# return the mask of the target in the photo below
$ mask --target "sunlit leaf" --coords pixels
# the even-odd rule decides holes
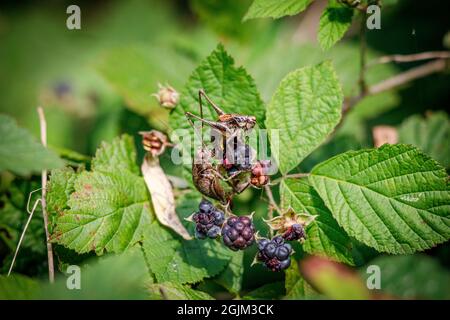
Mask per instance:
[[[287,75],[282,81],[274,94],[268,107],[266,125],[267,129],[279,129],[279,141],[271,140],[271,146],[281,172],[286,173],[294,168],[310,153],[321,144],[332,131],[339,121],[341,116],[341,106],[343,99],[342,90],[331,62],[327,61],[318,65],[299,69]]]
[[[61,167],[65,164],[54,152],[46,148],[40,143],[26,130],[18,126],[13,118],[0,113],[0,136],[2,137],[0,141],[0,171],[7,170],[23,175],[39,172],[46,169],[51,169]]]
[[[347,152],[334,157],[318,165],[312,170],[309,180],[332,213],[334,217],[349,235],[379,251],[399,254],[425,250],[450,239],[450,196],[447,173],[438,163],[412,146],[404,145],[385,145],[381,148]]]

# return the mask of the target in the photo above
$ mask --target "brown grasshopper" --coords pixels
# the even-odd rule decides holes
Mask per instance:
[[[184,113],[190,119],[194,118],[202,122],[219,131],[224,134],[233,134],[236,129],[250,130],[255,126],[256,122],[256,117],[254,116],[235,114],[227,114],[214,103],[206,94],[203,89],[199,89],[199,95],[200,117],[189,112]],[[217,121],[213,121],[209,120],[203,118],[203,112],[202,97],[204,97],[214,109],[218,115]]]
[[[188,112],[184,113],[192,125],[192,118],[201,121],[202,125],[205,124],[212,128],[212,132],[211,139],[218,137],[222,137],[223,164],[228,167],[237,160],[235,153],[238,149],[238,145],[241,148],[239,151],[243,151],[241,147],[247,147],[246,151],[238,152],[241,157],[254,158],[250,156],[250,148],[243,143],[243,133],[253,129],[256,123],[256,117],[254,116],[226,113],[220,108],[207,96],[205,92],[201,89],[199,92],[199,100],[200,116]],[[218,116],[217,121],[208,120],[203,118],[203,111],[202,96],[206,99],[216,112]],[[242,172],[251,170],[250,164],[246,162],[246,168],[243,168],[234,172],[229,178],[230,179],[236,176]],[[232,154],[229,154],[231,150]]]
[[[235,193],[240,193],[250,185],[248,177],[242,181],[238,179],[234,179],[238,174],[232,176],[227,178],[223,177],[226,173],[221,166],[213,164],[213,159],[215,155],[212,151],[207,149],[203,142],[203,134],[201,134],[202,147],[196,154],[196,158],[193,162],[192,168],[193,182],[197,189],[203,194],[207,196],[218,200],[227,205]],[[187,119],[197,134],[192,118],[201,121],[202,125],[206,124],[215,130],[219,131],[223,138],[223,149],[227,145],[227,141],[235,141],[237,138],[236,134],[239,130],[237,129],[250,130],[256,125],[256,117],[250,116],[235,114],[227,114],[215,104],[210,99],[203,90],[199,90],[199,99],[200,117],[189,112],[185,113]],[[208,120],[203,118],[203,110],[202,97],[204,97],[218,114],[218,120],[214,121]]]

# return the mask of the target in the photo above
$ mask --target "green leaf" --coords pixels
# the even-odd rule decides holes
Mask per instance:
[[[318,40],[322,49],[326,50],[330,48],[338,41],[342,38],[348,29],[351,25],[353,14],[353,8],[340,4],[333,0],[328,3],[328,5],[322,14],[320,18],[319,28],[318,35]]]
[[[6,115],[0,114],[0,136],[2,137],[0,143],[0,171],[9,170],[21,175],[26,175],[39,172],[46,169],[50,169],[62,167],[64,163],[54,152],[46,148],[40,143],[26,130],[18,126],[14,119]]]
[[[52,146],[54,145],[49,145],[49,149],[53,151],[57,154],[68,163],[69,163],[74,166],[79,166],[84,163],[88,163],[90,161],[90,157],[73,150],[67,148]]]
[[[301,172],[310,172],[315,165],[341,153],[352,150],[357,150],[361,149],[361,144],[356,136],[348,133],[342,134],[336,133],[330,141],[328,141],[312,152],[308,157],[303,160],[301,164],[298,168]],[[355,124],[354,128],[357,126]]]
[[[153,216],[148,194],[143,178],[136,174],[137,167],[133,160],[135,152],[132,139],[126,135],[121,138],[117,138],[110,144],[103,144],[96,157],[93,161],[93,171],[86,171],[79,174],[74,182],[74,191],[67,202],[69,209],[64,210],[58,217],[52,238],[57,242],[80,253],[91,251],[101,254],[105,251],[116,252],[121,252],[142,239],[144,233],[150,225]]]
[[[435,112],[423,119],[420,115],[415,115],[408,118],[402,123],[398,130],[399,138],[399,143],[411,144],[417,147],[446,167],[450,167],[450,144],[448,143],[450,138],[450,122],[448,116],[445,112]]]
[[[353,260],[355,265],[355,266],[359,267],[363,265],[380,255],[380,254],[377,250],[362,243],[353,238],[351,239],[352,245]]]
[[[167,282],[163,282],[165,283],[151,284],[148,287],[150,295],[150,299],[157,300],[163,299],[168,300],[211,300],[215,299],[208,294],[204,292],[193,289],[188,286],[175,283]]]
[[[333,130],[341,118],[341,107],[343,96],[339,82],[331,62],[327,61],[315,66],[301,68],[287,75],[281,82],[268,107],[266,125],[267,129],[279,129],[279,141],[271,139],[271,149],[282,173],[287,173],[294,168],[309,154],[322,143]]]
[[[126,299],[143,300],[148,298],[146,286],[151,280],[144,258],[142,251],[138,246],[122,254],[117,255],[113,254],[89,260],[80,265],[80,289],[69,290],[66,283],[73,283],[71,279],[75,276],[77,271],[72,270],[70,272],[66,269],[63,274],[57,276],[55,283],[42,286],[42,290],[34,297],[40,299],[57,299],[70,300],[77,299],[90,300],[99,299],[105,300]]]
[[[254,0],[244,18],[246,20],[256,18],[262,18],[266,17],[279,18],[285,16],[291,16],[299,13],[305,10],[310,4],[314,0]]]
[[[39,284],[32,279],[18,274],[13,274],[8,277],[0,274],[0,300],[24,300],[31,299],[36,292],[39,288]]]
[[[185,220],[195,212],[198,211],[198,207],[200,202],[202,198],[201,194],[196,192],[191,192],[180,195],[176,199],[176,212],[184,226],[192,236],[195,232],[195,224],[190,221]]]
[[[380,267],[381,292],[391,294],[396,298],[413,299],[450,299],[450,288],[448,285],[450,282],[450,273],[435,260],[426,255],[420,255],[397,256],[382,256],[372,260],[368,266],[372,265]],[[366,279],[374,273],[367,272],[367,268],[362,268],[361,273]]]
[[[298,264],[293,258],[290,267],[286,270],[285,277],[285,284],[286,294],[285,299],[295,300],[304,299],[308,299],[319,296],[318,294],[305,280],[301,275],[298,268]]]
[[[449,239],[450,235],[450,198],[446,172],[440,165],[414,147],[406,145],[385,145],[378,149],[373,149],[347,152],[332,158],[314,167],[309,179],[337,221],[347,232],[350,236],[379,251],[397,254],[412,253],[430,248]]]
[[[180,103],[170,115],[170,125],[172,129],[191,129],[191,128],[185,117],[185,112],[189,111],[199,116],[199,107],[198,94],[199,90],[203,88],[205,92],[212,100],[217,105],[223,110],[228,113],[234,113],[246,115],[254,115],[260,125],[263,123],[265,111],[264,105],[259,95],[253,79],[248,74],[243,67],[235,67],[233,58],[226,52],[223,46],[219,44],[215,50],[196,68],[189,78],[180,97]],[[205,119],[217,120],[217,115],[211,107],[206,103],[203,108]]]
[[[91,252],[82,254],[79,254],[75,251],[58,244],[54,244],[53,249],[55,264],[60,272],[66,272],[67,268],[71,265],[76,265],[80,266],[86,263],[92,258],[96,256],[95,252]]]
[[[291,206],[297,213],[306,212],[312,215],[317,215],[317,218],[306,228],[307,238],[303,245],[303,249],[307,252],[314,255],[322,255],[339,262],[343,262],[352,265],[354,264],[351,246],[351,240],[342,228],[338,224],[315,190],[310,185],[305,179],[285,179],[281,184],[280,190],[281,194],[281,203],[284,208]]]
[[[48,216],[49,216],[50,228],[49,230],[52,234],[52,230],[58,216],[63,214],[65,209],[68,209],[68,205],[67,203],[70,197],[70,194],[74,192],[74,183],[76,179],[76,174],[74,170],[70,167],[65,168],[52,170],[51,174],[51,178],[47,186],[47,192],[46,196]]]
[[[228,265],[222,273],[217,277],[216,282],[221,285],[229,291],[235,294],[239,294],[242,288],[242,284],[244,269],[244,251],[232,252],[231,260]]]
[[[136,162],[136,151],[133,139],[130,135],[124,135],[119,139],[115,139],[111,144],[103,142],[97,151],[95,157],[92,161],[92,170],[96,171],[97,170],[110,171],[112,170],[117,171],[126,170],[134,174],[139,175],[140,170]]]
[[[252,291],[247,293],[244,297],[241,298],[244,300],[266,300],[277,299],[281,298],[284,294],[284,287],[283,282],[278,281],[280,282],[269,283],[262,286]]]
[[[230,258],[230,251],[217,241],[209,240],[193,240],[187,241],[173,236],[170,232],[163,228],[158,223],[153,223],[150,228],[146,232],[143,246],[147,262],[151,270],[155,275],[158,282],[170,282],[179,284],[192,283],[198,282],[204,278],[214,276],[221,272],[229,262]]]

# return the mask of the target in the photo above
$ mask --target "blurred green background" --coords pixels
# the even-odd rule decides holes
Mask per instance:
[[[289,72],[300,67],[332,59],[347,97],[357,94],[359,51],[357,26],[353,26],[342,41],[329,51],[323,53],[316,41],[319,16],[327,1],[316,0],[306,12],[296,16],[277,20],[259,19],[241,22],[252,0],[197,0],[63,1],[42,1],[1,1],[0,10],[0,111],[13,116],[21,126],[27,128],[38,137],[40,128],[35,107],[44,106],[47,118],[49,145],[64,155],[69,149],[91,157],[102,140],[108,141],[122,133],[129,133],[137,137],[137,131],[153,128],[166,131],[169,111],[159,106],[152,94],[157,91],[157,83],[168,83],[180,91],[194,67],[221,42],[239,65],[243,65],[254,78],[264,101],[268,101],[281,79]],[[400,88],[365,99],[351,111],[333,139],[310,155],[300,166],[298,170],[310,170],[313,165],[334,155],[349,150],[373,146],[372,127],[383,124],[400,127],[410,116],[423,116],[438,112],[448,126],[447,108],[450,98],[450,74],[440,73],[416,81]],[[375,57],[396,53],[402,54],[447,49],[449,25],[450,2],[434,0],[424,1],[400,0],[394,5],[382,9],[382,30],[367,30],[369,61]],[[23,198],[15,203],[2,193],[2,208],[8,208],[8,223],[0,221],[0,260],[3,273],[11,258],[11,254],[26,217],[19,215],[23,207]],[[39,241],[43,235],[38,225],[25,244],[17,264],[16,271],[29,275],[45,277],[45,244]],[[266,214],[267,207],[259,191],[247,190],[240,198],[237,207],[244,212],[256,211],[257,215]],[[418,63],[379,65],[368,70],[368,83],[372,84],[412,67]],[[67,30],[66,25],[66,9],[72,3],[81,7],[81,30]],[[429,251],[443,265],[450,269],[449,246],[444,245]],[[245,289],[255,288],[269,280],[260,278],[258,268],[245,277]],[[33,188],[33,181],[18,181],[14,184],[22,198]],[[448,154],[444,154],[441,163],[448,168],[449,164]],[[246,254],[247,265],[251,262],[254,251]],[[170,173],[178,171],[168,163],[165,168]],[[274,281],[280,279],[281,275],[271,275]]]
[[[37,135],[38,123],[35,109],[39,104],[46,108],[49,126],[49,143],[55,147],[72,149],[83,154],[92,154],[100,140],[108,140],[122,132],[131,132],[151,126],[163,129],[167,122],[167,111],[159,107],[151,94],[157,90],[157,83],[168,83],[180,89],[196,64],[211,51],[220,40],[240,65],[244,65],[255,79],[263,98],[267,101],[282,77],[293,69],[329,58],[333,59],[347,95],[354,93],[358,70],[358,39],[356,30],[350,30],[345,39],[329,52],[322,52],[317,46],[315,38],[320,10],[326,1],[316,1],[304,14],[279,20],[259,19],[240,22],[251,1],[226,0],[156,1],[131,0],[127,1],[78,1],[81,11],[81,30],[67,30],[66,25],[66,9],[73,1],[3,1],[0,9],[0,77],[1,111],[13,115],[21,125],[30,129]],[[397,53],[409,53],[444,49],[443,39],[449,28],[445,7],[450,7],[449,2],[435,1],[420,2],[420,7],[415,1],[399,1],[396,5],[383,8],[381,30],[368,30],[370,56]],[[450,94],[448,89],[449,75],[437,74],[415,82],[399,90],[368,99],[351,118],[367,128],[379,123],[397,125],[410,114],[445,108]],[[369,82],[375,82],[406,68],[411,68],[411,64],[383,66],[369,70]],[[355,138],[370,145],[360,132]]]

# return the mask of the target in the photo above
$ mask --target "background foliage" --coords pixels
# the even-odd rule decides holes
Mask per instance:
[[[344,289],[336,294],[332,268],[324,285],[313,276],[309,283],[300,275],[297,263],[309,254],[329,257],[359,271],[354,276],[364,282],[367,264],[381,265],[383,294],[407,298],[450,298],[448,283],[450,263],[447,179],[450,161],[448,105],[450,76],[448,72],[431,75],[390,91],[365,98],[350,111],[331,137],[326,136],[339,122],[342,99],[357,94],[359,70],[358,18],[335,1],[285,1],[283,6],[272,0],[219,1],[202,0],[180,1],[131,1],[79,1],[82,12],[82,30],[68,31],[65,26],[67,1],[2,2],[0,13],[0,136],[0,298],[53,298],[208,299],[212,298],[277,299],[348,298]],[[285,179],[275,195],[282,205],[320,215],[308,231],[309,238],[302,247],[296,243],[293,263],[286,273],[273,273],[258,265],[250,267],[257,249],[233,253],[217,242],[185,241],[156,222],[139,168],[143,155],[138,131],[156,129],[168,132],[175,128],[189,128],[182,115],[186,109],[196,113],[196,89],[200,84],[217,103],[232,112],[255,113],[260,125],[286,129],[280,139],[280,149],[291,148],[292,152],[282,154],[281,173],[312,172],[310,179]],[[384,55],[448,49],[443,39],[448,32],[448,3],[440,1],[384,1],[381,30],[367,30],[367,60]],[[26,210],[29,192],[40,188],[39,170],[61,168],[64,162],[73,168],[53,170],[48,201],[58,275],[55,287],[46,286],[47,267],[42,215],[39,209],[34,214],[11,277],[5,277],[28,214]],[[254,211],[255,226],[264,236],[268,230],[262,219],[267,217],[267,203],[261,191],[250,188],[237,198],[234,211],[241,215]],[[173,113],[159,106],[151,94],[156,92],[158,83],[169,83],[181,93],[181,103]],[[398,128],[400,146],[373,149],[372,129],[379,124]],[[373,65],[367,73],[368,86],[419,64],[414,63]],[[82,266],[82,291],[66,290],[64,270],[72,263]],[[189,216],[197,207],[200,195],[190,193],[177,197],[177,214],[182,218]],[[35,108],[44,105],[48,124],[48,151],[39,145],[39,123]],[[166,174],[185,177],[186,170],[169,162],[170,152],[160,158]],[[417,192],[431,194],[429,199],[412,203],[398,197]],[[386,244],[376,240],[388,232],[394,241]],[[328,194],[342,194],[348,201],[339,201]],[[391,159],[394,148],[404,156]],[[364,225],[377,225],[373,234]],[[319,125],[309,132],[309,125]],[[382,166],[387,160],[391,169]],[[353,165],[358,158],[362,166]],[[400,213],[392,218],[392,210]]]

